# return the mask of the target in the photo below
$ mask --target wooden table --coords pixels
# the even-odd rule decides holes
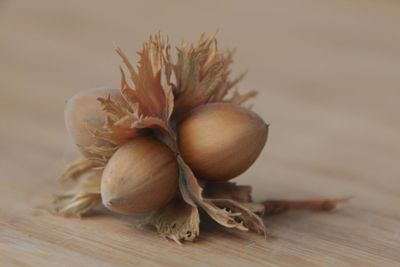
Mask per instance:
[[[127,1],[63,1],[1,1],[0,9],[0,266],[283,266],[400,266],[400,112],[400,2],[388,0],[319,1],[315,0],[247,1],[142,1],[138,4]],[[276,238],[266,240],[254,234],[232,232],[212,224],[205,225],[197,242],[180,246],[160,238],[152,231],[132,228],[129,218],[111,216],[100,209],[95,216],[82,219],[64,219],[37,210],[47,202],[52,194],[66,189],[56,181],[64,164],[77,154],[63,127],[63,102],[81,89],[106,85],[118,85],[118,58],[113,51],[113,40],[133,57],[148,34],[161,30],[176,44],[182,39],[195,40],[202,31],[211,33],[220,28],[219,46],[238,47],[234,72],[249,69],[248,77],[242,82],[241,87],[261,90],[254,109],[272,125],[267,147],[252,169],[237,179],[238,183],[253,185],[255,199],[272,198],[299,198],[355,196],[349,204],[332,213],[297,212],[266,218],[265,223]]]

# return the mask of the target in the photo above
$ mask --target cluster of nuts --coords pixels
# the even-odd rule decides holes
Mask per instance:
[[[257,114],[242,106],[245,101],[256,94],[252,91],[244,95],[231,90],[243,76],[231,80],[229,67],[232,62],[232,53],[219,51],[214,37],[206,38],[202,36],[197,45],[184,42],[177,50],[177,61],[173,63],[168,42],[157,35],[144,43],[137,68],[133,67],[123,52],[117,47],[117,53],[121,56],[132,84],[127,81],[124,71],[121,67],[121,89],[102,88],[83,91],[68,100],[65,106],[65,122],[70,135],[84,157],[68,165],[63,177],[78,181],[77,186],[71,191],[55,199],[55,212],[67,216],[85,214],[102,202],[111,211],[128,215],[140,215],[141,223],[154,225],[161,234],[176,241],[193,239],[198,236],[200,218],[198,209],[202,208],[209,216],[224,226],[241,230],[249,229],[265,234],[264,224],[257,214],[265,212],[265,204],[252,203],[249,187],[237,185],[227,181],[245,172],[255,161],[261,152],[267,140],[268,126]]]
[[[259,155],[267,139],[268,125],[257,115],[247,109],[229,103],[209,103],[195,108],[179,121],[176,128],[178,146],[180,155],[196,176],[206,181],[226,181],[236,177],[249,168]],[[115,151],[106,164],[101,179],[101,196],[104,205],[113,211],[125,214],[134,214],[152,211],[165,205],[176,195],[178,188],[179,169],[175,153],[165,144],[150,134],[138,134],[124,144]],[[67,102],[65,112],[67,129],[75,142],[79,147],[86,147],[93,142],[93,137],[86,127],[103,127],[106,116],[99,105],[93,105],[97,98],[113,96],[113,100],[123,105],[124,100],[117,89],[93,89],[79,93]],[[86,151],[82,150],[84,155],[91,156]]]

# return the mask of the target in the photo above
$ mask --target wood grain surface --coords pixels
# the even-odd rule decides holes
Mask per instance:
[[[10,1],[0,1],[0,266],[357,266],[400,266],[400,2],[393,0],[353,0],[185,1]],[[57,179],[64,164],[78,154],[63,126],[63,102],[81,89],[106,85],[119,86],[118,66],[120,62],[113,50],[114,41],[132,57],[150,33],[160,31],[177,44],[182,40],[196,40],[201,32],[213,33],[218,27],[220,47],[238,47],[234,69],[235,74],[248,68],[249,73],[240,86],[244,89],[258,89],[260,93],[254,104],[254,109],[271,124],[268,144],[256,164],[235,181],[254,186],[254,199],[275,198],[297,199],[301,198],[355,196],[349,204],[332,213],[297,212],[266,218],[265,224],[277,236],[268,240],[256,235],[225,230],[212,223],[202,224],[201,235],[197,242],[180,246],[161,238],[149,228],[143,230],[132,227],[130,218],[113,216],[101,209],[92,216],[82,219],[64,219],[42,212],[37,208],[47,203],[53,194],[66,189],[69,185],[60,185]]]

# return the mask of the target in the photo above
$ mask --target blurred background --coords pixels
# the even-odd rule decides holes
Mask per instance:
[[[29,142],[39,146],[52,147],[55,158],[75,149],[69,141],[63,125],[63,102],[80,90],[101,86],[118,86],[120,60],[114,51],[113,42],[119,45],[135,61],[142,43],[150,34],[159,32],[170,37],[172,45],[178,45],[183,40],[196,41],[202,32],[212,34],[218,29],[219,47],[237,48],[234,74],[248,69],[248,75],[239,86],[242,90],[257,89],[260,93],[253,106],[271,126],[269,142],[261,160],[266,164],[257,164],[248,175],[247,179],[268,174],[268,179],[276,179],[283,183],[294,184],[299,173],[289,171],[298,168],[304,171],[320,172],[318,183],[331,174],[338,179],[365,179],[374,184],[396,183],[398,172],[395,167],[399,159],[400,137],[399,133],[400,69],[400,2],[387,0],[377,1],[360,0],[344,1],[290,0],[268,1],[15,1],[0,1],[0,97],[1,149],[13,149],[6,141],[12,136],[21,142]]]
[[[259,95],[254,101],[254,110],[271,124],[269,140],[265,150],[255,165],[237,181],[255,186],[255,198],[274,197],[283,198],[356,196],[354,212],[369,210],[358,214],[357,220],[371,222],[382,214],[399,213],[400,103],[400,2],[395,0],[340,0],[326,1],[314,0],[210,1],[53,1],[47,0],[21,1],[1,0],[0,8],[0,171],[3,189],[3,205],[14,203],[13,198],[28,199],[29,194],[44,196],[51,192],[63,165],[76,155],[76,150],[66,133],[63,120],[63,107],[65,100],[84,89],[102,86],[118,87],[120,60],[114,51],[115,42],[135,61],[137,57],[136,52],[148,36],[159,31],[170,38],[172,45],[177,45],[183,40],[196,42],[201,33],[213,34],[218,28],[219,48],[237,48],[233,72],[249,71],[239,88],[259,90]],[[396,255],[386,250],[388,259]],[[46,192],[39,189],[50,184]],[[39,197],[33,201],[44,201]]]

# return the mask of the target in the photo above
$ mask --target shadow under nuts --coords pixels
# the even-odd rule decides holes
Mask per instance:
[[[255,161],[261,152],[267,140],[268,126],[258,115],[244,108],[232,104],[218,103],[213,104],[207,104],[194,109],[178,126],[179,148],[184,160],[190,166],[197,177],[202,179],[220,181],[232,179],[247,170]]]
[[[147,137],[138,137],[125,144],[115,152],[105,167],[101,181],[101,195],[103,204],[108,208],[113,211],[124,214],[138,214],[153,211],[167,204],[174,196],[178,187],[178,167],[175,156],[168,147],[156,139]]]

